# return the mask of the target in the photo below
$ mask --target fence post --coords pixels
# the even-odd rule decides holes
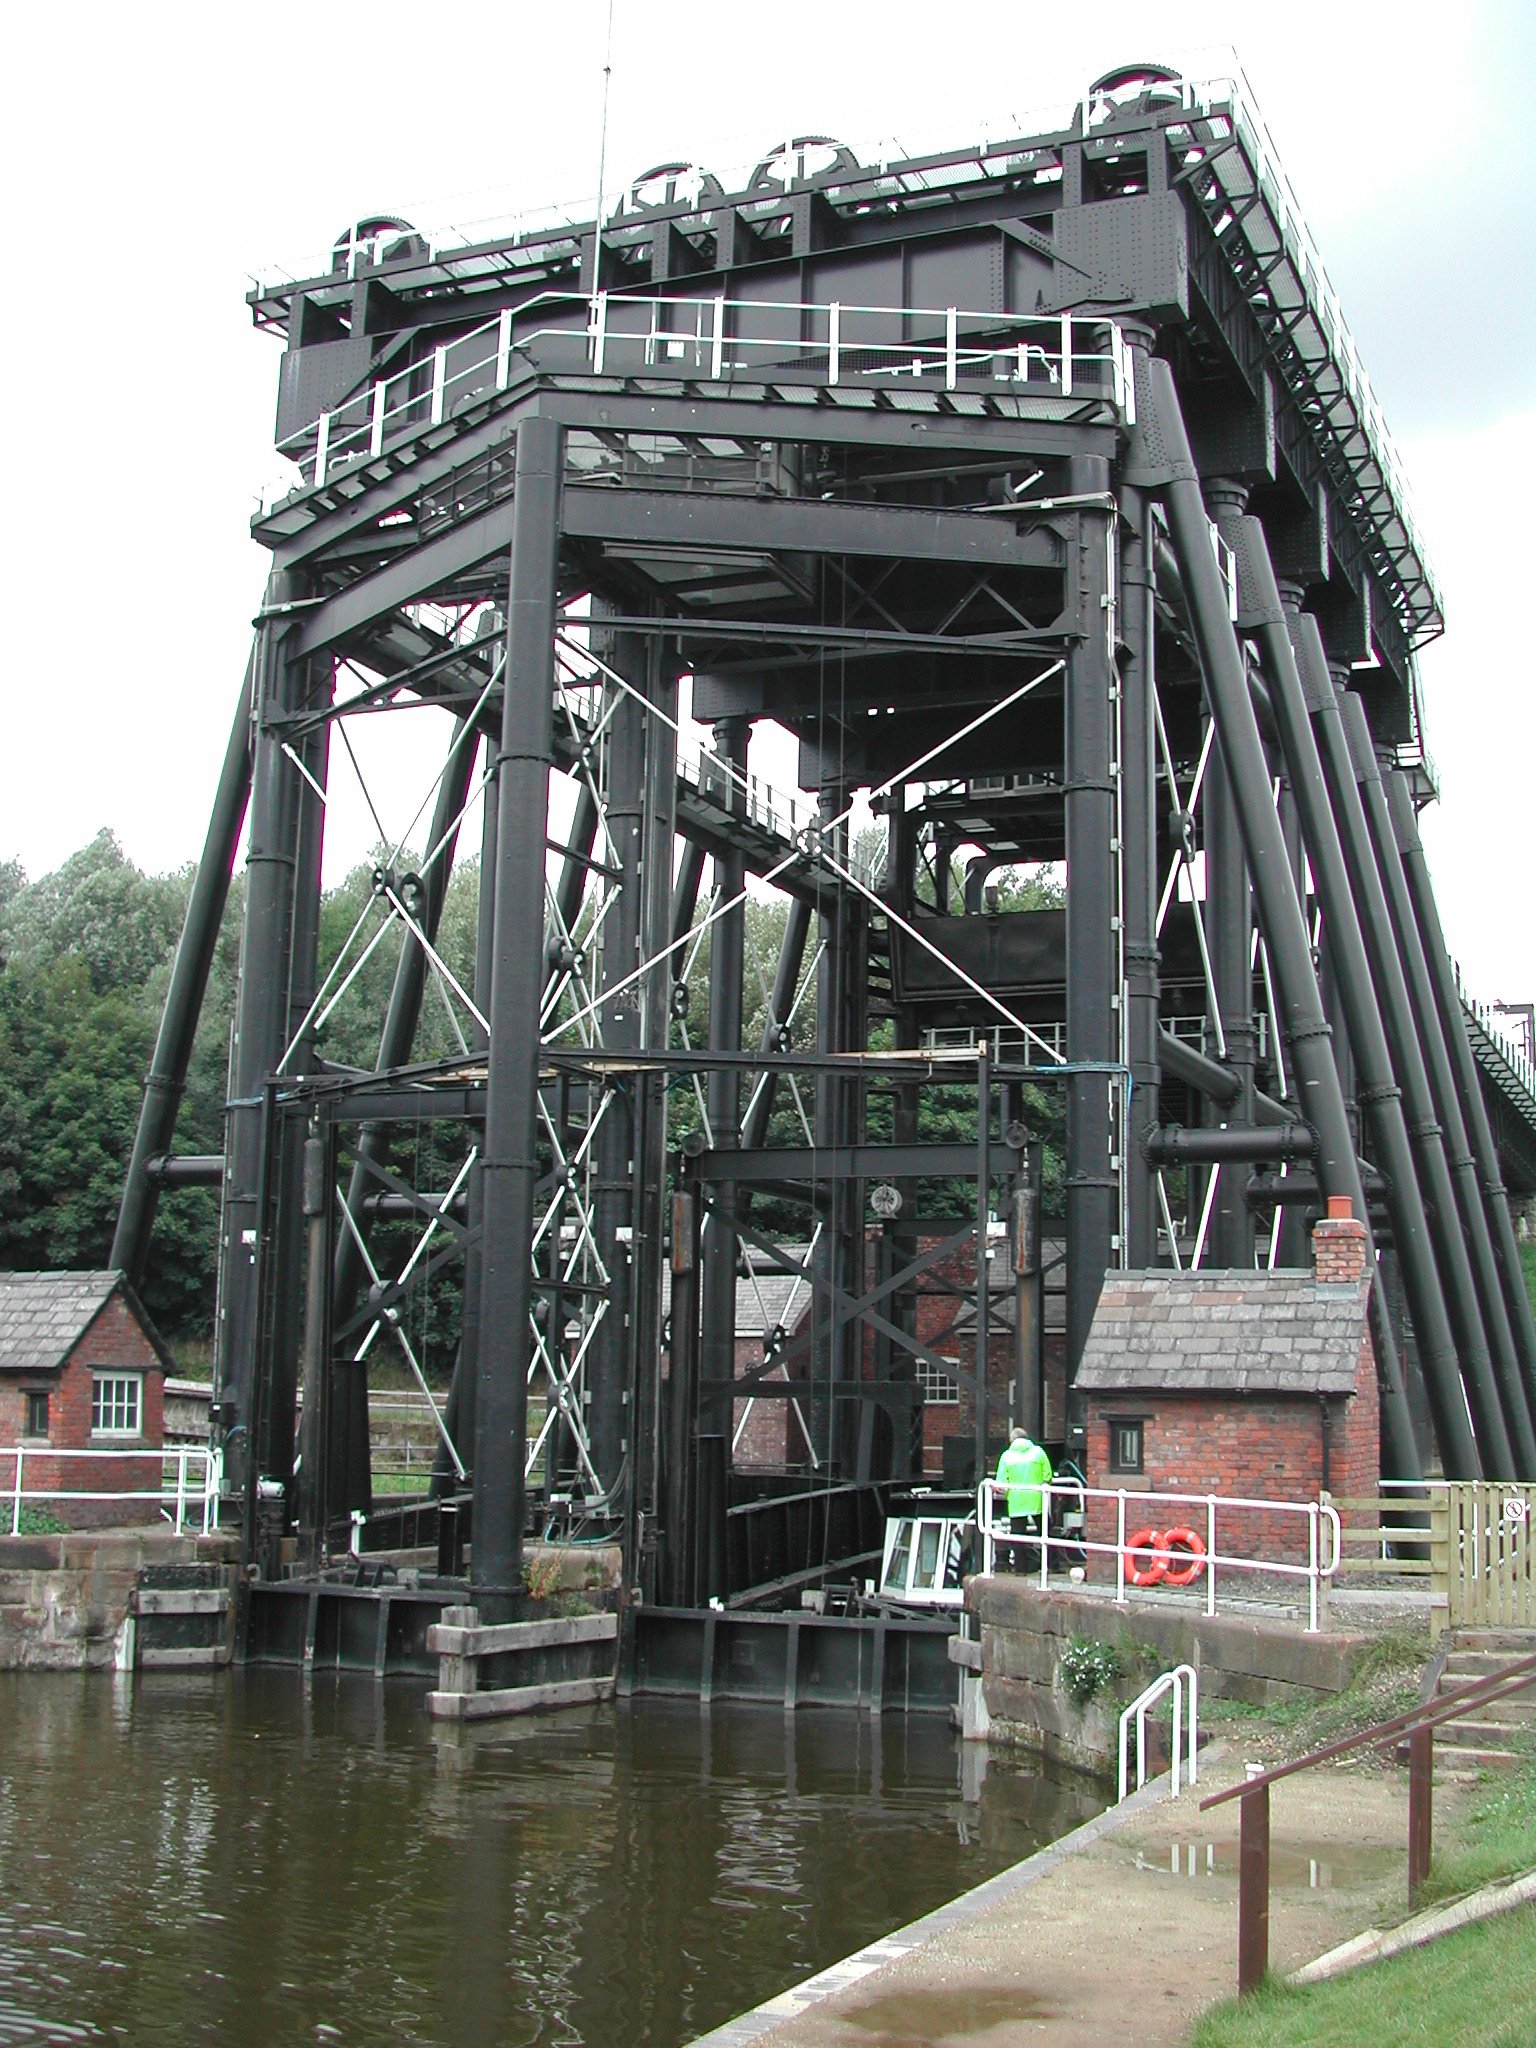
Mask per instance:
[[[314,486],[318,487],[324,484],[326,477],[331,419],[330,412],[321,412],[316,425],[316,446],[314,460]]]
[[[19,1529],[23,1480],[22,1472],[24,1451],[18,1443],[13,1452],[15,1460],[13,1507],[12,1518],[12,1536],[19,1535]]]
[[[1451,1560],[1452,1487],[1446,1487],[1431,1495],[1429,1507],[1431,1537],[1430,1546],[1431,1619],[1438,1613],[1442,1631],[1455,1626],[1458,1617],[1453,1611]]]
[[[1258,1989],[1268,1971],[1270,1830],[1269,1786],[1265,1782],[1240,1797],[1238,1995],[1245,1996]]]
[[[1217,1497],[1213,1494],[1207,1494],[1206,1560],[1207,1602],[1206,1611],[1208,1617],[1214,1617],[1216,1610],[1216,1561],[1217,1544],[1216,1515]]]
[[[177,1452],[176,1501],[174,1524],[174,1532],[179,1536],[183,1533],[185,1512],[187,1457],[186,1446],[181,1446]]]
[[[828,352],[829,364],[828,381],[830,385],[837,385],[839,378],[841,340],[840,335],[840,321],[841,305],[833,300],[828,307]]]
[[[1408,1893],[1410,1906],[1416,1903],[1418,1894],[1429,1873],[1432,1851],[1433,1751],[1434,1730],[1432,1726],[1418,1726],[1411,1731],[1409,1741]]]
[[[1116,1578],[1116,1604],[1126,1605],[1125,1579],[1126,1503],[1125,1490],[1119,1488],[1117,1502]]]
[[[957,310],[954,306],[946,309],[945,360],[946,389],[953,391],[956,385],[958,344]]]

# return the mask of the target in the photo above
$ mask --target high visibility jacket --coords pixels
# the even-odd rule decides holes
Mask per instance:
[[[997,1483],[1006,1489],[1009,1516],[1039,1516],[1042,1504],[1041,1488],[1052,1479],[1053,1469],[1049,1456],[1041,1446],[1028,1440],[1009,1445],[1002,1454],[997,1471]]]

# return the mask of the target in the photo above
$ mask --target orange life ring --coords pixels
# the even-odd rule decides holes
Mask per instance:
[[[1165,1583],[1173,1587],[1187,1586],[1196,1582],[1206,1568],[1206,1546],[1200,1535],[1188,1526],[1168,1529],[1162,1536],[1160,1547],[1172,1551],[1182,1551],[1187,1554],[1188,1562],[1176,1570],[1171,1561],[1164,1566]]]
[[[1157,1531],[1149,1527],[1132,1534],[1127,1541],[1123,1556],[1128,1582],[1138,1587],[1148,1587],[1161,1582],[1167,1575],[1166,1560],[1153,1555],[1145,1564],[1137,1562],[1151,1551],[1165,1547]]]

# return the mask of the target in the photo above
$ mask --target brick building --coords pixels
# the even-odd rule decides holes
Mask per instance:
[[[108,1494],[157,1491],[161,1485],[165,1376],[173,1361],[123,1276],[115,1271],[0,1272],[0,1497],[11,1492],[15,1482],[15,1448],[22,1447],[24,1495],[55,1491]],[[46,1501],[38,1504],[72,1526],[104,1526],[159,1519],[155,1500],[109,1501]],[[138,1451],[145,1457],[49,1457],[48,1452]]]
[[[1370,1332],[1366,1227],[1346,1213],[1331,1214],[1315,1227],[1313,1270],[1112,1272],[1106,1279],[1076,1384],[1087,1395],[1087,1475],[1089,1487],[1307,1502],[1325,1488],[1341,1496],[1373,1495],[1379,1475],[1379,1416],[1375,1359]],[[1296,1563],[1307,1560],[1306,1519],[1234,1513],[1221,1518],[1220,1550]],[[1091,1540],[1114,1541],[1113,1503],[1093,1502],[1088,1519]],[[1094,1576],[1112,1576],[1113,1556],[1092,1554]],[[1175,1522],[1204,1531],[1199,1510],[1183,1510]],[[1157,1518],[1150,1512],[1135,1517],[1140,1527]]]
[[[975,1240],[969,1237],[919,1275],[911,1294],[914,1333],[931,1357],[918,1358],[913,1369],[922,1395],[922,1467],[925,1478],[937,1483],[945,1473],[945,1442],[953,1437],[967,1453],[974,1439],[974,1399],[959,1374],[973,1372],[975,1354]],[[763,1365],[767,1345],[792,1357],[794,1377],[805,1376],[811,1295],[806,1282],[755,1251],[735,1284],[735,1368],[740,1375]],[[732,1464],[737,1471],[765,1473],[802,1469],[811,1463],[805,1407],[769,1394],[734,1403]],[[988,1385],[997,1409],[990,1434],[999,1446],[1005,1441],[1013,1396],[1015,1284],[1007,1235],[998,1235],[991,1248]],[[1047,1436],[1059,1437],[1064,1429],[1065,1399],[1064,1296],[1047,1280],[1041,1306],[1044,1397]],[[929,1252],[965,1230],[962,1224],[945,1221],[912,1225],[917,1251]],[[876,1378],[882,1369],[873,1332],[865,1332],[862,1367],[865,1378]],[[879,1269],[880,1226],[870,1226],[867,1238],[868,1286]],[[1052,1280],[1060,1281],[1060,1245],[1049,1241],[1041,1249]],[[784,1245],[784,1255],[802,1262],[809,1253],[806,1245]],[[765,1376],[768,1384],[788,1376],[782,1367]]]

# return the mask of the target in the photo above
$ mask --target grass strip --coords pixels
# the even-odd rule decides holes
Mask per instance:
[[[1296,1987],[1271,1982],[1250,2000],[1224,2002],[1203,2017],[1192,2036],[1192,2048],[1447,2048],[1448,2043],[1475,2042],[1478,2048],[1529,2048],[1536,2039],[1536,1908],[1526,1907],[1459,1929],[1428,1944],[1322,1984]]]

